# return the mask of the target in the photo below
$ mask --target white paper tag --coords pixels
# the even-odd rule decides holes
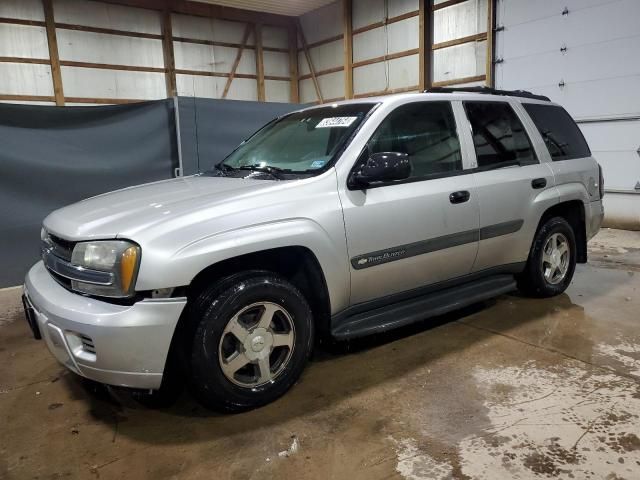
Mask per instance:
[[[350,116],[346,117],[334,117],[326,118],[320,121],[316,126],[316,128],[344,127],[350,126],[357,118],[356,116]]]

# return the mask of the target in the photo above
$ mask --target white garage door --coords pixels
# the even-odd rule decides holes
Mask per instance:
[[[596,158],[603,166],[608,194],[605,203],[608,223],[633,224],[640,227],[640,96],[640,0],[568,0],[562,1],[498,0],[496,10],[498,31],[496,35],[495,72],[496,88],[529,90],[547,96],[564,106],[579,123]]]

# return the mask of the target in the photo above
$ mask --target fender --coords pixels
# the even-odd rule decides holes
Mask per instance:
[[[145,263],[144,252],[140,270],[141,274],[136,283],[136,290],[151,290],[168,286],[167,278],[171,279],[170,284],[174,286],[188,285],[199,272],[218,262],[242,255],[275,248],[299,246],[308,248],[316,257],[324,274],[329,293],[331,308],[337,312],[348,305],[350,285],[346,246],[344,239],[337,241],[318,223],[308,218],[292,218],[288,219],[251,225],[216,233],[199,239],[185,245],[159,261],[151,259]]]

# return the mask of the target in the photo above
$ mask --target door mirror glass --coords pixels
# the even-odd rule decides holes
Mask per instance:
[[[411,167],[408,154],[397,152],[381,152],[372,154],[362,166],[352,174],[351,183],[355,188],[365,188],[373,183],[403,180],[409,178],[411,173]]]

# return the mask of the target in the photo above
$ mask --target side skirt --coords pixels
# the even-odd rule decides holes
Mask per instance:
[[[332,318],[332,327],[331,332],[334,338],[344,340],[364,336],[389,330],[462,308],[469,305],[512,291],[516,289],[516,282],[513,274],[504,273],[487,276],[456,285],[429,292],[419,296],[400,300],[393,303],[363,311],[362,308],[345,310]]]

